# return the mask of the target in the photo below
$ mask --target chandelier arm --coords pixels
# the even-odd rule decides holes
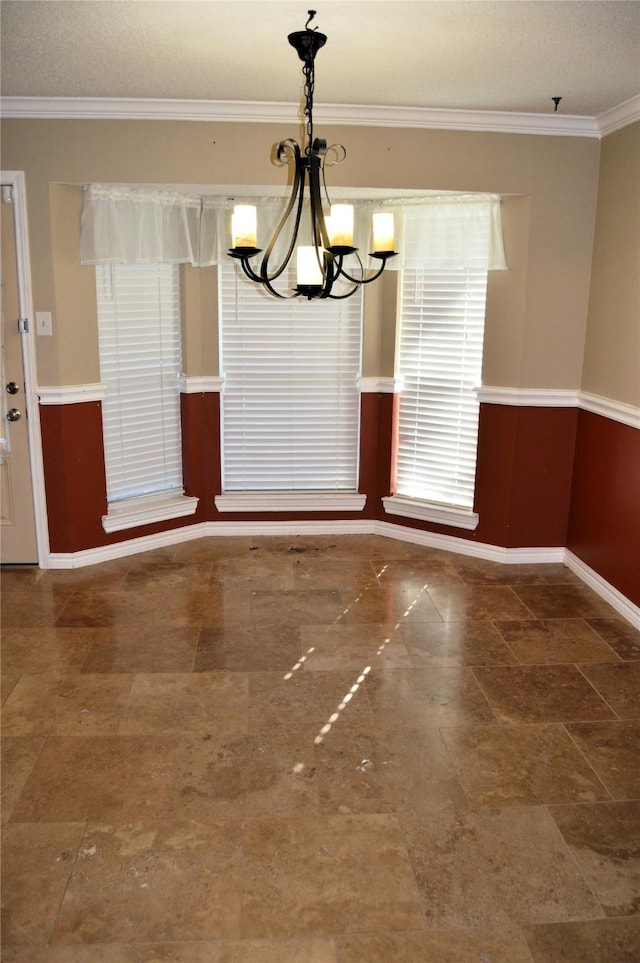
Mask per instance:
[[[277,226],[263,257],[261,264],[259,281],[266,284],[278,278],[285,270],[292,256],[299,227],[304,196],[304,172],[305,162],[302,158],[299,146],[295,141],[287,140],[280,143],[278,149],[279,158],[290,148],[293,153],[295,168],[294,179],[289,200],[286,209]],[[272,275],[268,274],[269,260],[275,246],[293,210],[297,199],[297,207],[294,228],[285,258]]]
[[[341,299],[345,299],[352,296],[358,289],[359,285],[356,285],[343,294],[336,294],[328,293],[327,296],[331,299],[339,300]]]
[[[311,160],[309,182],[309,189],[311,206],[314,223],[314,232],[317,228],[319,235],[320,246],[326,249],[329,249],[329,238],[323,210],[322,203],[320,180],[320,175],[323,165],[319,155],[314,153],[310,159]]]
[[[342,266],[343,262],[343,255],[331,256],[334,263],[334,276],[332,282],[326,294],[323,296],[338,300],[345,299],[355,293],[360,285],[355,279],[349,278],[345,273]],[[335,294],[331,293],[334,281],[342,277],[347,277],[353,285],[348,291],[342,294]]]
[[[290,295],[285,295],[278,291],[273,287],[271,282],[275,278],[264,277],[255,273],[251,266],[248,258],[244,257],[239,259],[244,274],[252,281],[263,285],[271,295],[280,299],[290,299],[298,295],[295,292]]]
[[[251,266],[248,258],[244,257],[239,259],[243,271],[248,278],[253,282],[262,283],[262,278],[257,274],[253,270]]]
[[[241,266],[245,274],[251,281],[262,284],[267,289],[271,295],[280,299],[290,299],[296,296],[296,293],[289,295],[285,295],[278,291],[272,286],[271,281],[272,279],[262,277],[254,272],[247,258],[240,259]]]
[[[266,278],[257,278],[269,292],[272,295],[280,299],[289,299],[295,295],[285,295],[276,290],[272,285],[270,279]]]
[[[327,187],[326,180],[326,176],[325,169],[326,165],[324,162],[321,169],[322,179],[322,186],[324,190],[324,194],[328,205],[331,206],[331,202]]]
[[[327,204],[331,206],[331,201],[326,182],[326,166],[335,166],[343,162],[346,158],[346,150],[343,145],[335,143],[325,148],[323,160],[321,167],[322,183],[322,187]],[[332,153],[336,160],[331,161],[328,159]]]
[[[324,299],[332,296],[331,292],[334,282],[338,275],[334,256],[329,251],[323,251],[323,276],[324,280],[321,291],[318,297]]]
[[[363,284],[368,284],[378,279],[382,274],[384,270],[384,264],[376,272],[367,277],[355,278],[350,275],[343,269],[341,272],[341,277],[359,286]]]
[[[386,261],[382,261],[380,268],[368,277],[364,277],[364,268],[360,256],[355,252],[354,252],[363,273],[362,278],[355,278],[348,274],[346,270],[342,267],[342,263],[340,263],[339,274],[342,277],[358,286],[362,284],[367,284],[379,278],[382,274],[384,270]]]

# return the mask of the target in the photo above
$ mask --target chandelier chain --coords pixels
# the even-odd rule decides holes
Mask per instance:
[[[307,119],[306,129],[307,137],[307,144],[305,148],[305,152],[308,156],[311,153],[313,141],[313,98],[315,82],[315,75],[313,58],[305,62],[303,69],[303,73],[305,80],[304,88],[305,102],[304,113]]]

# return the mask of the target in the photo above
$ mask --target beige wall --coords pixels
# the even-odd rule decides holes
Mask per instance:
[[[610,135],[603,140],[597,209],[596,228],[582,386],[584,391],[640,407],[640,121]]]
[[[79,265],[78,228],[82,207],[82,193],[81,188],[53,183],[49,190],[51,246],[46,253],[51,256],[53,287],[52,310],[55,338],[38,340],[38,371],[40,384],[78,384],[77,373],[86,372],[86,383],[99,382],[98,341],[95,270]],[[49,344],[55,351],[55,357],[50,357]],[[31,211],[30,232],[35,217]]]
[[[329,185],[379,188],[482,191],[504,194],[503,217],[509,271],[490,274],[483,383],[498,386],[578,389],[581,381],[600,146],[594,139],[459,132],[335,127],[321,130],[322,137],[345,144],[348,159],[328,172]],[[300,131],[267,125],[187,123],[155,121],[104,121],[6,120],[3,124],[3,168],[26,171],[35,308],[54,312],[54,337],[38,339],[38,376],[40,384],[88,383],[98,380],[95,304],[91,289],[93,269],[78,266],[79,192],[66,186],[92,182],[211,184],[283,184],[284,170],[270,162],[274,143]],[[214,272],[187,272],[185,350],[187,375],[218,374]],[[394,285],[387,283],[379,294],[370,296],[365,332],[364,373],[369,376],[393,374]]]

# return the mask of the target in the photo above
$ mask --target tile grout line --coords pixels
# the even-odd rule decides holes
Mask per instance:
[[[81,833],[76,852],[72,862],[66,882],[49,932],[46,944],[48,946],[52,945],[52,938],[55,932],[66,896],[80,856],[81,848],[87,834],[90,821],[90,818],[84,819],[84,827]]]
[[[582,667],[584,665],[609,665],[613,664],[616,665],[616,663],[575,663],[576,668],[581,675],[596,693],[602,701],[611,711],[614,715],[616,721],[625,721],[616,711],[613,707],[592,681],[588,677]],[[620,664],[627,664],[623,662]]]
[[[556,831],[562,841],[562,843],[571,861],[574,865],[580,877],[583,881],[589,892],[592,896],[596,905],[601,912],[601,916],[597,917],[593,916],[586,918],[575,918],[583,920],[586,919],[590,920],[607,919],[607,916],[598,897],[577,860],[562,831],[553,817],[549,804],[545,804],[544,808]],[[587,804],[583,803],[578,805],[597,805],[597,803]],[[575,805],[577,804],[559,804],[562,805]],[[566,922],[576,921],[573,919]]]
[[[605,791],[608,793],[610,802],[616,800],[608,786],[592,764],[584,751],[572,735],[568,728],[568,727],[574,723],[562,722],[562,727],[576,749],[582,756],[585,762],[592,771]],[[607,719],[602,721],[606,723]]]

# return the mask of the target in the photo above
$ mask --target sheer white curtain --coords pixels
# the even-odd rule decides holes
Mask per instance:
[[[195,266],[225,264],[230,243],[231,213],[236,202],[253,203],[258,207],[258,247],[265,251],[285,209],[288,199],[280,197],[238,197],[192,194],[175,190],[96,184],[85,187],[81,232],[81,264],[188,263]],[[394,270],[428,265],[433,269],[506,269],[502,236],[500,198],[493,195],[440,195],[390,201],[340,196],[341,201],[353,203],[355,209],[354,242],[365,269],[377,269],[380,262],[367,256],[373,250],[372,213],[386,210],[395,214],[395,248],[400,255],[387,261],[387,269]],[[270,270],[276,268],[286,255],[289,239],[288,224],[271,255]],[[299,243],[309,244],[306,210],[303,210]],[[404,244],[405,223],[410,226],[411,244]]]
[[[169,190],[108,185],[90,185],[85,188],[81,225],[81,263],[89,265],[110,264],[186,263],[197,265],[200,259],[201,197]]]
[[[402,213],[400,252],[397,265],[389,264],[401,268],[427,268],[431,270],[456,270],[461,268],[475,270],[503,270],[507,268],[503,244],[500,199],[490,195],[457,195],[423,199],[403,204]],[[408,243],[401,243],[406,234]]]

